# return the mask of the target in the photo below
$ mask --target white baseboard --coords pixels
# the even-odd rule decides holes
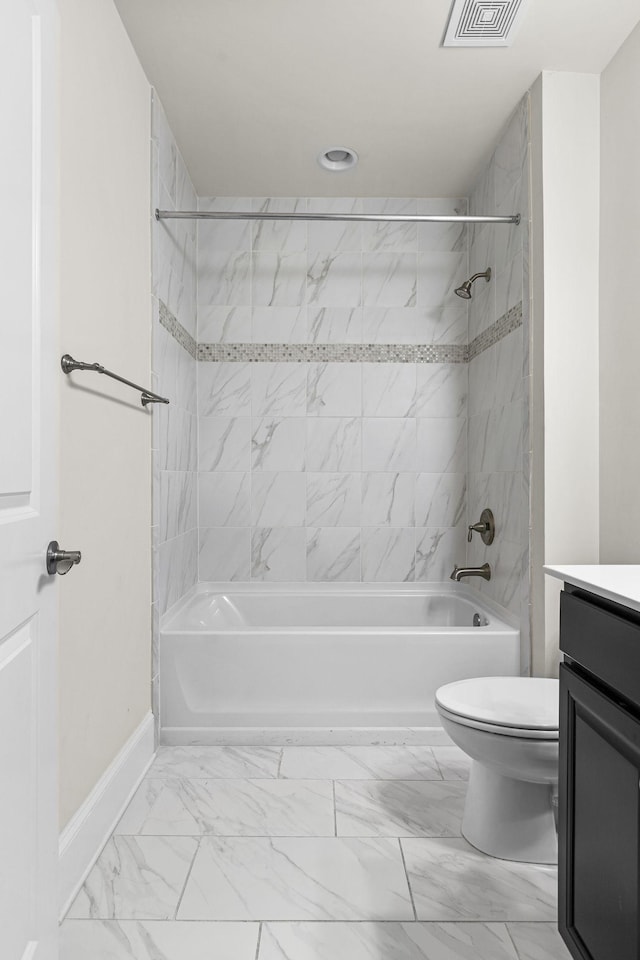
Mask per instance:
[[[107,769],[82,805],[61,833],[59,840],[59,896],[60,918],[64,917],[77,893],[154,758],[154,718],[150,712],[132,735]]]

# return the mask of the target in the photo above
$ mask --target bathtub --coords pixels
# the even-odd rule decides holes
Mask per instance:
[[[434,704],[434,692],[443,683],[472,676],[519,675],[519,630],[467,588],[456,585],[286,584],[199,584],[162,619],[160,638],[160,741],[166,744],[273,743],[433,743],[440,725]]]

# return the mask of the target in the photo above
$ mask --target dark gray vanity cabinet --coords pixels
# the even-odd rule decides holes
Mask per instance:
[[[637,960],[640,956],[639,903],[640,891],[640,614],[567,585],[561,596],[560,646],[566,658],[560,669],[559,882],[559,929],[572,955],[579,960]]]

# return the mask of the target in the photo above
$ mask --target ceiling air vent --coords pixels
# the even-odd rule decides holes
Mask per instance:
[[[442,46],[472,46],[476,47],[509,46],[513,39],[515,31],[519,25],[527,0],[454,0],[444,40]]]

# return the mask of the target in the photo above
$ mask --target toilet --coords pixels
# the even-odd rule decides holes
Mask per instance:
[[[557,863],[557,839],[554,806],[558,778],[559,696],[558,681],[553,679],[518,677],[483,677],[453,682],[440,687],[436,692],[436,706],[445,730],[451,738],[472,760],[461,833],[475,847],[485,853],[501,859],[542,863]]]

